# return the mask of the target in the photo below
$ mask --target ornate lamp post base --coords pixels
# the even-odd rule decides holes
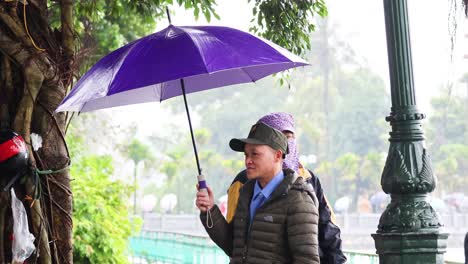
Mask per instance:
[[[416,264],[439,263],[444,263],[444,253],[446,252],[448,233],[430,232],[387,233],[377,233],[372,235],[375,241],[375,245],[379,259],[379,264]]]

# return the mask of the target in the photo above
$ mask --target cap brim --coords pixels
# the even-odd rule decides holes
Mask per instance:
[[[232,150],[239,152],[244,152],[245,144],[262,145],[266,145],[266,143],[262,141],[255,139],[250,138],[238,139],[235,138],[230,140],[229,145]]]

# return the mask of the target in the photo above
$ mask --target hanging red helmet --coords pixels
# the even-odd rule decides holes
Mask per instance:
[[[25,142],[21,136],[11,130],[7,129],[0,129],[0,175],[4,177],[12,178],[19,173],[24,171],[27,167],[28,163],[28,153],[27,148]]]

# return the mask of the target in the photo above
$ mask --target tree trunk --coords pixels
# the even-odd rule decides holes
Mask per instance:
[[[61,6],[62,35],[59,39],[53,34],[48,22],[47,1],[28,0],[26,6],[20,1],[0,1],[0,95],[7,99],[3,105],[0,99],[0,122],[3,127],[8,127],[23,136],[28,146],[30,163],[33,170],[26,175],[25,188],[26,197],[18,197],[25,202],[37,250],[29,260],[33,263],[72,263],[72,198],[68,170],[59,170],[67,167],[70,162],[64,138],[65,114],[52,114],[65,95],[67,88],[71,84],[74,49],[72,23],[72,0],[57,1]],[[31,133],[36,133],[43,138],[42,148],[33,151],[31,140]],[[3,253],[12,248],[0,247],[0,263],[9,261]],[[42,187],[39,200],[23,199],[28,197],[34,197],[39,191],[38,185]],[[36,169],[40,171],[49,171],[49,174],[39,173],[39,184],[35,182]],[[3,210],[0,210],[0,221],[4,219]],[[5,238],[4,230],[1,230],[0,238]],[[5,242],[0,239],[0,246]]]

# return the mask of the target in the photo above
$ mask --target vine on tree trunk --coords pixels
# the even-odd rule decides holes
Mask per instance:
[[[0,2],[0,82],[0,94],[8,99],[5,104],[0,103],[0,120],[4,126],[9,127],[21,134],[28,144],[31,166],[31,174],[26,177],[24,190],[19,186],[14,187],[30,197],[34,197],[37,186],[42,186],[43,191],[39,201],[26,202],[28,214],[38,250],[28,260],[42,264],[55,263],[72,263],[72,242],[71,195],[68,171],[58,173],[39,175],[40,183],[34,182],[34,173],[37,169],[42,170],[56,169],[64,164],[69,164],[69,157],[64,138],[65,118],[64,114],[53,115],[54,110],[63,98],[73,77],[74,39],[72,18],[73,0],[57,1],[61,7],[62,36],[58,39],[49,27],[47,13],[47,2],[29,0],[27,6],[20,1]],[[31,133],[36,133],[43,138],[43,148],[36,151],[31,147]],[[4,232],[0,232],[0,251],[5,252],[9,249],[4,240]],[[0,253],[0,263],[6,262],[11,257]],[[0,209],[0,222],[5,218],[4,211]]]

